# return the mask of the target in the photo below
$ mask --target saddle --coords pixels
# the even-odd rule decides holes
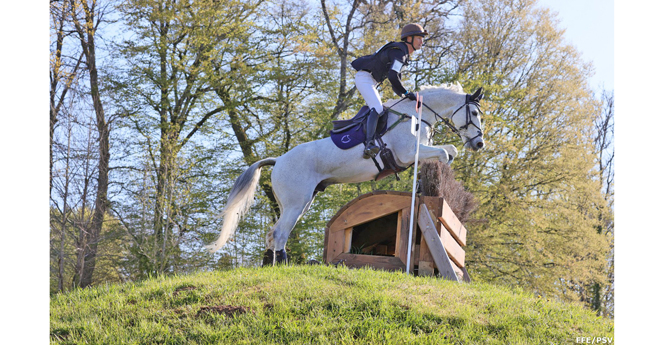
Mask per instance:
[[[337,120],[333,121],[333,128],[330,132],[331,139],[336,146],[341,149],[348,149],[366,142],[366,121],[370,108],[364,105],[353,118],[346,120]],[[390,175],[395,174],[396,179],[399,180],[398,173],[407,169],[409,167],[402,167],[397,164],[395,160],[392,152],[383,141],[382,137],[388,129],[387,122],[388,115],[384,113],[379,119],[376,129],[375,141],[380,148],[379,155],[385,168],[382,168],[375,158],[371,158],[379,171],[378,175],[374,178],[378,181]],[[398,120],[392,127],[396,126],[401,120]]]
[[[333,120],[333,128],[330,132],[331,139],[339,149],[349,149],[365,142],[366,138],[366,121],[370,108],[367,106],[363,106],[353,118],[345,120]],[[387,114],[383,114],[379,119],[376,129],[376,138],[378,138],[386,132],[387,128]]]

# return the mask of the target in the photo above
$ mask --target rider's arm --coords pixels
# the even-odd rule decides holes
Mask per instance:
[[[387,76],[391,84],[394,91],[397,95],[401,96],[407,93],[407,90],[403,86],[400,79],[400,74],[403,67],[403,59],[404,53],[397,49],[389,49],[388,56],[392,62],[390,69],[388,72]]]

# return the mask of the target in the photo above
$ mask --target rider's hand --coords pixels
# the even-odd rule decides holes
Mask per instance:
[[[417,99],[416,94],[408,91],[408,92],[405,93],[404,96],[413,101],[417,101]]]

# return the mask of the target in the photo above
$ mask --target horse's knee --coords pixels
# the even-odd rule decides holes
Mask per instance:
[[[442,149],[438,154],[438,160],[444,163],[449,163],[451,155],[450,157],[449,153],[446,150]],[[453,159],[452,157],[451,159]]]

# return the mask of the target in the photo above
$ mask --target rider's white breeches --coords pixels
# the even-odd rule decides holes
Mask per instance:
[[[355,75],[355,84],[357,89],[360,93],[370,108],[374,108],[380,114],[383,110],[382,102],[377,88],[378,83],[376,81],[370,73],[366,71],[358,71]]]

